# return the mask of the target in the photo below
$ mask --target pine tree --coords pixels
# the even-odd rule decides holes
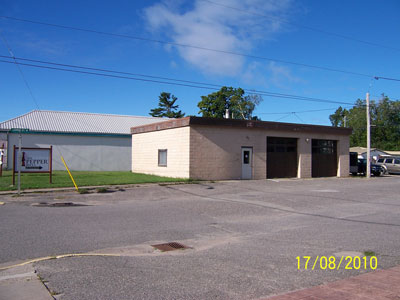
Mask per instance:
[[[185,115],[181,110],[177,111],[177,110],[179,106],[174,103],[179,99],[173,95],[169,94],[171,93],[162,92],[159,97],[159,100],[158,107],[150,110],[149,116],[150,115],[154,117],[160,117],[177,118],[181,118]]]

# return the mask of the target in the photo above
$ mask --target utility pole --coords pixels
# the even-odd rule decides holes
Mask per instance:
[[[369,91],[366,95],[366,109],[367,127],[367,156],[366,173],[366,177],[369,178],[370,178],[371,175],[370,172],[371,161],[370,152],[370,111],[369,93]]]
[[[347,125],[346,127],[347,123],[346,120],[347,122],[347,117],[348,116],[344,115],[344,126],[346,129]]]

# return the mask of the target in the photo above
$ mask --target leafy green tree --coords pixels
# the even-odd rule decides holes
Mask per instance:
[[[218,91],[205,96],[201,96],[201,100],[198,104],[199,112],[203,117],[224,118],[226,109],[229,109],[231,117],[235,119],[252,119],[257,121],[258,117],[252,115],[255,108],[262,100],[262,97],[258,95],[245,95],[245,91],[240,88],[226,87],[224,86]]]
[[[329,116],[329,118],[332,124],[332,126],[337,127],[345,127],[345,118],[348,118],[349,113],[348,110],[344,109],[340,106],[339,107],[335,112],[335,113]]]
[[[371,127],[371,146],[384,150],[400,150],[400,101],[392,101],[386,96],[382,94],[382,98],[379,102],[371,101],[370,107]],[[329,117],[333,127],[344,127],[344,115],[347,119],[347,127],[351,127],[353,131],[350,137],[350,146],[366,146],[366,101],[358,99],[355,104],[351,109],[347,110],[340,107]]]
[[[374,141],[374,147],[381,148],[385,150],[396,150],[400,149],[400,101],[391,101],[388,97],[383,95],[382,99],[374,109],[374,119],[372,124],[374,125],[371,130]]]
[[[158,107],[150,110],[152,111],[148,114],[154,117],[160,117],[177,118],[181,118],[185,115],[181,110],[177,111],[177,110],[179,106],[174,103],[179,99],[173,95],[169,94],[171,93],[162,92],[159,97],[159,100]]]
[[[349,110],[348,119],[348,123],[347,127],[353,128],[352,136],[351,134],[350,139],[350,146],[366,146],[366,115],[365,100],[358,99],[353,107]],[[371,121],[372,119],[372,109],[371,112]]]

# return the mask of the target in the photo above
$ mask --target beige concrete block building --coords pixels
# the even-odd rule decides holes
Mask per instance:
[[[173,177],[188,178],[208,180],[241,179],[291,178],[328,177],[332,176],[345,177],[349,175],[349,137],[352,129],[312,125],[258,121],[191,117],[177,119],[131,128],[132,138],[132,172],[151,174]]]

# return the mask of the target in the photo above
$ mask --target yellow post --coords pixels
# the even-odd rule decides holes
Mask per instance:
[[[61,155],[61,159],[71,179],[77,191],[79,192],[78,186],[76,184],[72,175],[69,170],[67,165],[63,157]]]

